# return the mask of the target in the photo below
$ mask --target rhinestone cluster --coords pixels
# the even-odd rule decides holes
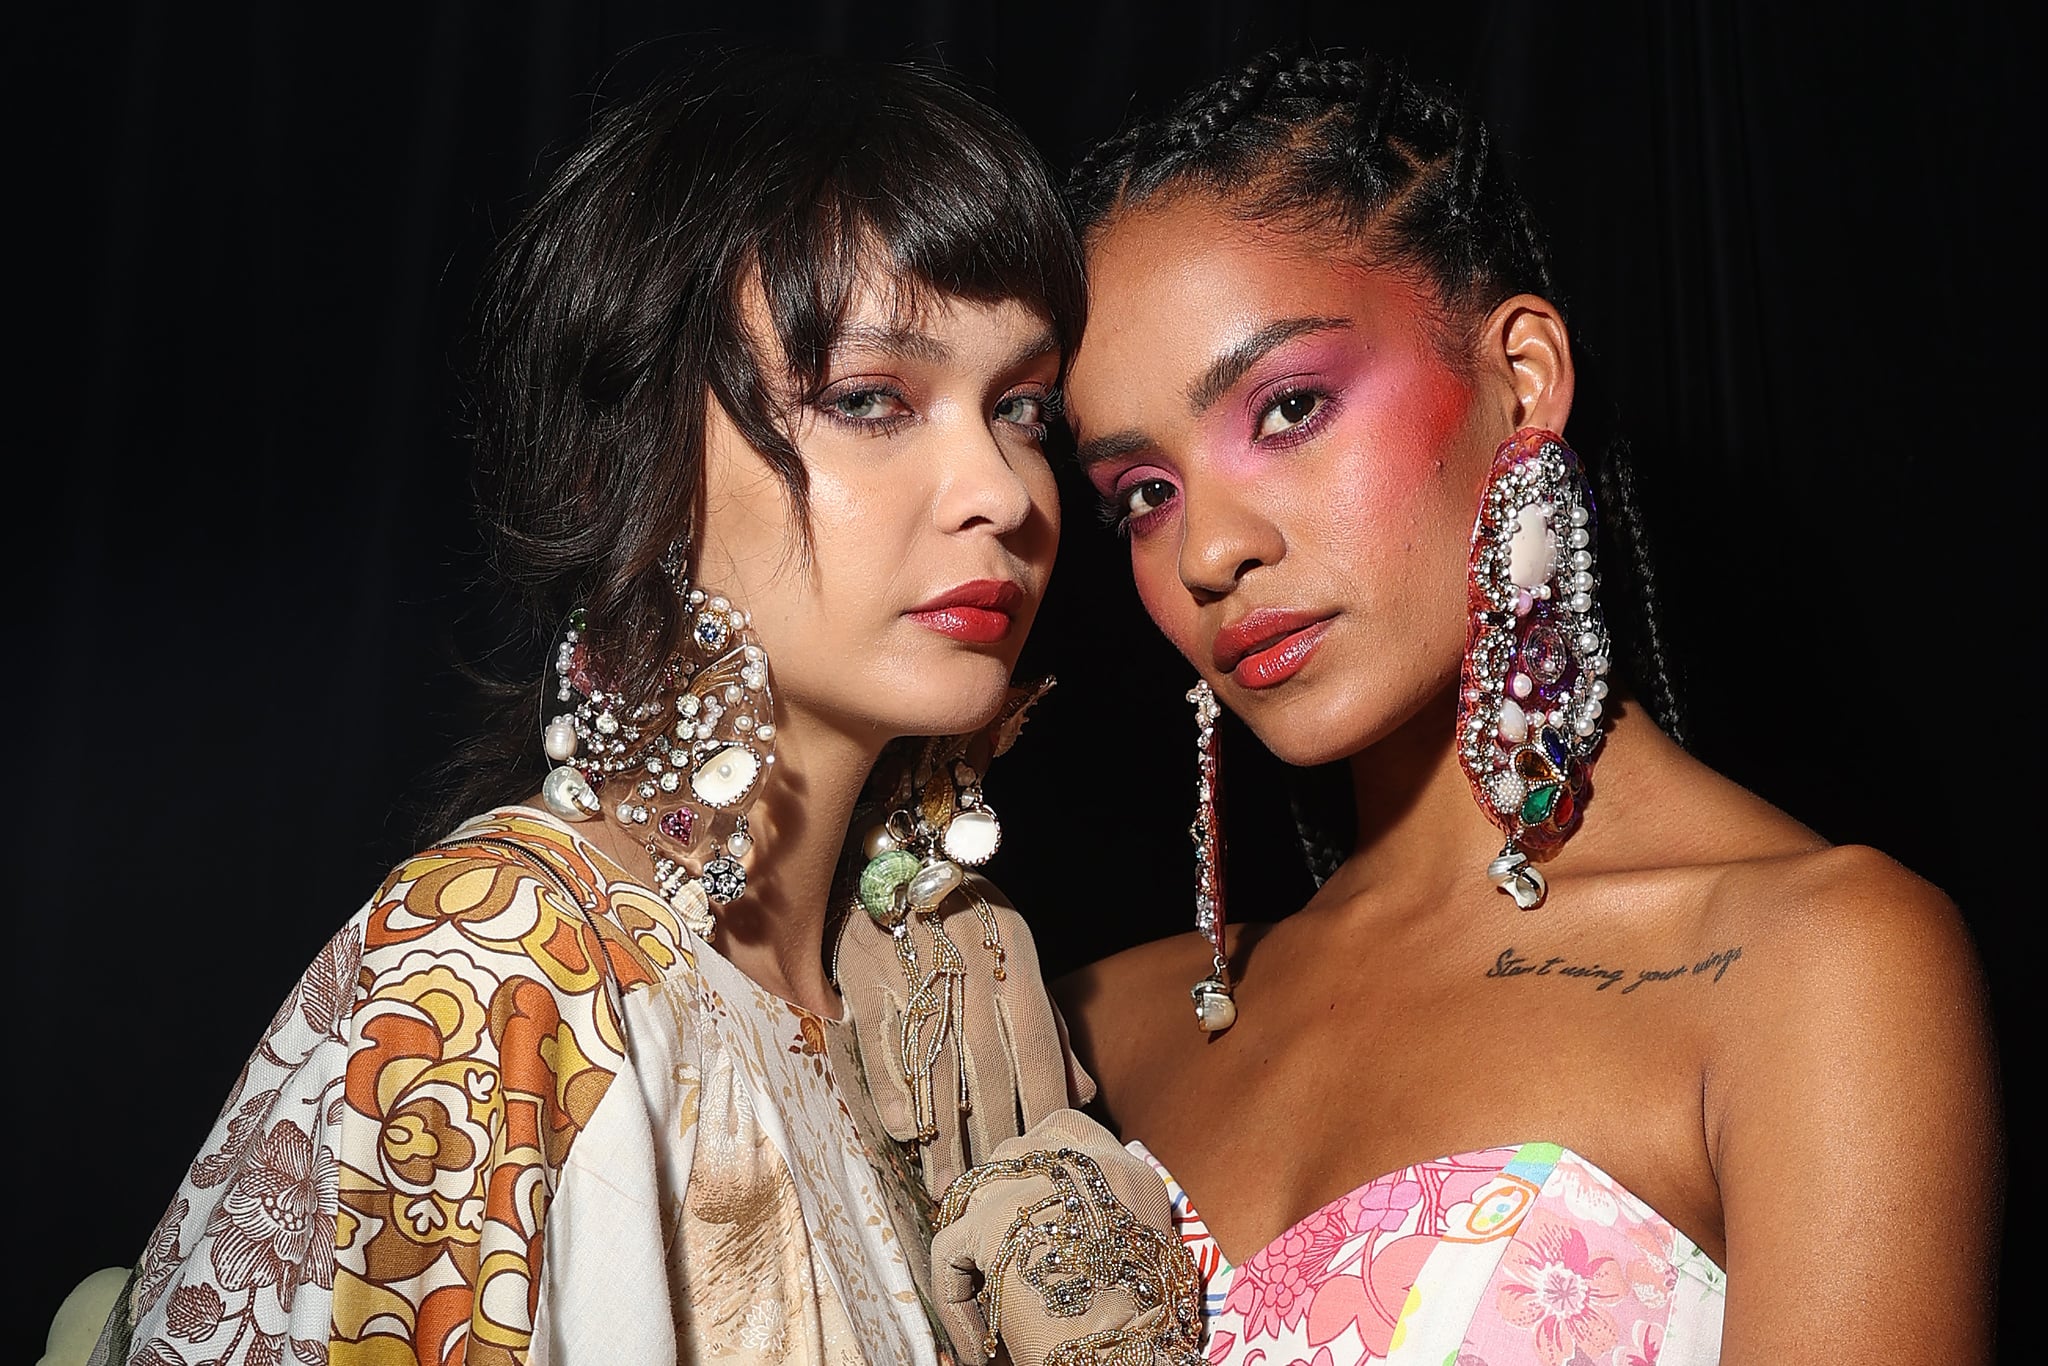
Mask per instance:
[[[1529,853],[1540,854],[1559,846],[1575,827],[1600,739],[1612,645],[1598,603],[1599,576],[1595,558],[1595,509],[1577,456],[1557,435],[1526,428],[1498,448],[1474,531],[1468,594],[1468,645],[1460,687],[1458,747],[1461,764],[1481,806],[1509,838],[1502,858],[1523,866]]]

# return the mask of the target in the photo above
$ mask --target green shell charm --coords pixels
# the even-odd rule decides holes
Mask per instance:
[[[857,892],[861,905],[876,923],[886,928],[892,928],[903,919],[904,911],[900,893],[921,868],[921,861],[914,853],[904,849],[890,849],[882,852],[868,862],[860,875]]]

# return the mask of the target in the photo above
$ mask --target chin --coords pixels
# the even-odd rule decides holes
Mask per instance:
[[[1222,696],[1264,746],[1286,765],[1308,768],[1348,758],[1373,745],[1397,729],[1405,717],[1352,690],[1332,690],[1331,696],[1319,696],[1311,689],[1289,695],[1287,684],[1278,689],[1257,695],[1235,688]]]
[[[956,735],[978,730],[995,716],[1008,696],[1012,662],[985,655],[953,659],[920,670],[914,686],[900,687],[890,699],[890,729],[902,735]]]

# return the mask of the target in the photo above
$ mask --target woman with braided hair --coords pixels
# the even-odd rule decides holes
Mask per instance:
[[[1307,906],[1281,922],[1141,945],[1071,978],[1063,997],[1111,1125],[1162,1169],[1205,1284],[1206,1359],[1221,1362],[1640,1363],[1877,1360],[1908,1336],[1951,1362],[1985,1357],[2000,1169],[1988,1034],[1977,966],[1960,918],[1942,894],[1871,849],[1835,846],[1692,759],[1678,743],[1624,452],[1570,449],[1574,350],[1539,236],[1476,118],[1379,62],[1269,55],[1113,139],[1081,164],[1072,187],[1090,275],[1090,318],[1065,391],[1081,464],[1124,536],[1146,610],[1199,673],[1198,707],[1228,707],[1290,765],[1348,764],[1355,827]],[[1216,920],[1222,872],[1210,848],[1202,911]],[[1940,1328],[1908,1327],[1899,1293]]]

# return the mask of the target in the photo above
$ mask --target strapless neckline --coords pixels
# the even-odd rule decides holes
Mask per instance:
[[[1726,1277],[1688,1238],[1612,1178],[1562,1145],[1540,1142],[1476,1150],[1383,1172],[1304,1216],[1238,1265],[1228,1264],[1184,1188],[1142,1143],[1128,1146],[1155,1168],[1166,1186],[1175,1229],[1194,1262],[1202,1285],[1203,1353],[1207,1366],[1264,1366],[1289,1361],[1328,1366],[1442,1366],[1446,1361],[1485,1361],[1494,1366],[1553,1366],[1572,1359],[1622,1366],[1713,1366],[1718,1360]]]
[[[1572,1149],[1542,1140],[1492,1147],[1420,1161],[1377,1175],[1299,1218],[1246,1259],[1247,1264],[1281,1248],[1307,1228],[1344,1210],[1350,1203],[1366,1201],[1378,1188],[1398,1186],[1408,1174],[1429,1169],[1464,1168],[1516,1177],[1540,1188],[1560,1160],[1567,1156],[1605,1183],[1617,1198],[1628,1201],[1638,1217],[1668,1224],[1661,1214],[1600,1167]],[[1212,1282],[1238,1265],[1229,1260],[1207,1230],[1196,1203],[1170,1171],[1141,1141],[1133,1139],[1125,1146],[1153,1167],[1177,1195],[1176,1221],[1200,1226],[1214,1257],[1214,1269],[1204,1268],[1204,1279]],[[1505,1208],[1492,1211],[1496,1220],[1510,1214]],[[1721,1269],[1701,1252],[1708,1264]]]

